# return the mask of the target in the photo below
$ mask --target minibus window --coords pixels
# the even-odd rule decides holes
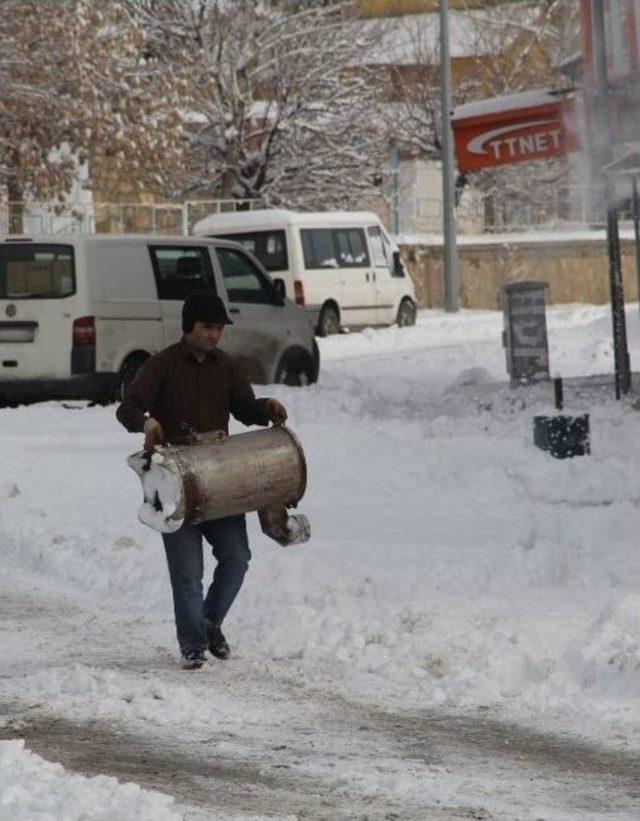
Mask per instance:
[[[274,230],[215,235],[221,238],[237,242],[258,259],[268,272],[288,270],[288,259],[285,230]]]
[[[330,229],[301,229],[301,235],[305,265],[305,269],[337,268],[338,266],[334,244],[333,231]]]
[[[208,251],[207,247],[189,246],[149,246],[159,299],[176,300],[183,300],[192,292],[209,290],[215,292],[215,285]]]
[[[371,251],[373,259],[373,263],[376,268],[385,268],[392,274],[393,268],[390,251],[387,258],[386,249],[380,230],[377,226],[372,226],[367,229]]]
[[[365,267],[369,265],[369,257],[363,229],[337,229],[334,231],[338,252],[338,261],[339,267]]]
[[[13,300],[28,299],[63,298],[73,295],[75,291],[74,253],[72,245],[25,243],[0,244],[0,298]]]

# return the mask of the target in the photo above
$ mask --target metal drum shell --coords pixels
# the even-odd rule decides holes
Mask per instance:
[[[183,446],[173,446],[163,449],[163,456],[174,462],[182,479],[182,496],[180,508],[176,513],[195,523],[213,520],[273,506],[295,507],[305,493],[307,480],[307,465],[302,448],[297,438],[287,427],[280,426],[230,436],[215,442]]]

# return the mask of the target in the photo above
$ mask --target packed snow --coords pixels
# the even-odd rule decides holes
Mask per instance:
[[[65,601],[89,633],[100,636],[92,653],[84,653],[83,636],[68,636],[68,657],[47,655],[50,638],[34,633],[3,636],[3,702],[43,706],[53,714],[80,721],[99,719],[187,738],[194,727],[234,727],[235,740],[221,741],[220,755],[238,756],[248,727],[277,739],[285,720],[282,705],[260,701],[260,680],[281,669],[298,686],[392,709],[488,710],[529,727],[552,726],[610,744],[634,744],[640,736],[640,559],[637,548],[640,498],[637,400],[613,398],[611,320],[606,308],[567,306],[548,309],[551,370],[564,376],[567,413],[591,413],[592,456],[558,461],[533,446],[532,419],[537,413],[553,413],[549,384],[511,390],[507,384],[499,312],[421,312],[416,328],[372,330],[321,340],[322,369],[319,384],[308,388],[258,388],[258,394],[276,393],[289,409],[291,427],[302,441],[309,467],[309,486],[300,508],[309,516],[313,535],[309,544],[284,550],[262,535],[255,514],[248,517],[253,557],[245,585],[227,620],[236,663],[250,663],[257,690],[237,703],[233,690],[208,699],[203,678],[179,678],[168,576],[159,535],[136,521],[141,486],[125,460],[142,442],[118,426],[113,408],[51,402],[1,411],[0,531],[6,577]],[[393,795],[453,796],[473,787],[406,769],[392,778],[353,770],[354,782]],[[36,787],[49,779],[64,800],[61,769],[47,769],[15,743],[3,755],[21,773],[33,768]],[[627,307],[632,364],[640,360],[638,305]],[[484,788],[482,802],[494,812],[504,811],[512,797]],[[83,789],[104,790],[103,781],[69,781],[69,801]],[[151,678],[141,676],[136,658],[161,667]],[[47,660],[34,670],[24,654],[33,650]],[[163,804],[156,817],[170,817],[171,804]],[[502,818],[538,817],[510,810]],[[136,793],[142,809],[148,798]]]
[[[113,778],[102,775],[90,778],[68,773],[59,765],[45,760],[26,749],[22,740],[0,741],[0,817],[14,821],[50,821],[87,821],[112,821],[116,819],[137,819],[141,821],[180,821],[182,816],[172,809],[173,799],[167,796],[149,792],[132,783],[122,784]]]
[[[460,234],[455,241],[461,247],[535,245],[546,246],[557,244],[565,246],[570,243],[574,242],[578,244],[592,243],[606,248],[606,233],[604,229],[599,229],[579,227],[568,227],[563,229],[541,229],[536,231],[474,234]],[[428,247],[441,248],[444,242],[442,233],[404,233],[393,236],[399,246],[414,245],[423,245]],[[623,223],[620,228],[620,239],[627,242],[633,242],[635,238],[633,228]]]

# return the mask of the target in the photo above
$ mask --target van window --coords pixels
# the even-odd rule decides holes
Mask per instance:
[[[305,268],[309,269],[365,267],[369,265],[369,256],[363,229],[353,228],[343,229],[302,229],[301,234],[305,264]]]
[[[271,285],[246,255],[234,249],[218,247],[216,251],[230,302],[261,304],[274,304],[274,292]]]
[[[369,265],[369,256],[366,244],[364,232],[362,229],[336,229],[334,232],[336,245],[338,252],[338,261],[339,267],[364,267]]]
[[[0,247],[0,298],[15,300],[26,299],[63,298],[75,294],[74,249],[69,245],[22,243],[2,243]]]
[[[215,284],[209,254],[207,247],[182,246],[149,246],[159,299],[176,300],[184,300],[190,293],[200,291],[215,291]]]
[[[334,244],[333,232],[329,229],[301,229],[301,235],[305,265],[305,269],[337,268],[338,266]]]
[[[285,231],[281,230],[261,231],[221,235],[215,234],[221,238],[231,240],[239,243],[259,260],[266,270],[270,272],[277,271],[283,271],[288,269],[288,258]]]

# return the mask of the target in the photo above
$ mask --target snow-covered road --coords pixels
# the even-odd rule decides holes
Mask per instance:
[[[90,776],[107,774],[177,798],[170,814],[193,819],[274,817],[351,819],[562,818],[586,817],[633,818],[638,809],[640,753],[623,747],[609,748],[553,730],[545,721],[539,731],[502,720],[495,709],[460,711],[451,708],[402,709],[344,698],[328,687],[301,680],[288,663],[240,658],[188,677],[176,668],[174,655],[146,643],[141,620],[126,617],[87,621],[87,611],[60,595],[48,600],[42,587],[15,585],[1,591],[0,631],[31,651],[15,658],[11,674],[30,681],[31,698],[18,697],[4,706],[5,721],[0,738],[20,738],[38,755]],[[66,669],[66,698],[37,701],[38,682],[52,674],[60,681],[63,662]],[[88,818],[114,818],[114,807],[90,802]],[[140,818],[139,794],[136,803],[120,805],[118,818]],[[88,817],[63,814],[62,803],[54,805],[53,818]]]
[[[276,390],[290,408],[292,426],[302,439],[310,465],[310,488],[299,509],[312,519],[313,542],[287,552],[268,542],[251,521],[252,568],[228,622],[235,658],[188,675],[177,668],[169,588],[158,536],[134,521],[140,488],[123,461],[139,441],[116,427],[112,408],[67,408],[55,403],[0,411],[0,532],[4,572],[0,586],[0,737],[25,739],[26,748],[68,769],[54,772],[15,742],[0,742],[0,818],[36,818],[33,806],[48,807],[52,818],[461,818],[636,818],[640,811],[640,608],[637,534],[640,521],[639,414],[630,400],[615,403],[610,385],[575,383],[567,388],[567,409],[592,413],[593,456],[557,463],[531,446],[532,416],[551,409],[548,387],[511,391],[505,385],[499,314],[481,311],[453,316],[425,311],[417,328],[369,332],[322,341],[323,373],[317,387]],[[553,369],[568,377],[610,371],[609,319],[604,308],[561,308],[548,311]],[[640,361],[637,306],[628,309],[633,363]],[[78,779],[72,771],[136,782],[144,791],[94,778]],[[173,806],[150,789],[177,797]]]

